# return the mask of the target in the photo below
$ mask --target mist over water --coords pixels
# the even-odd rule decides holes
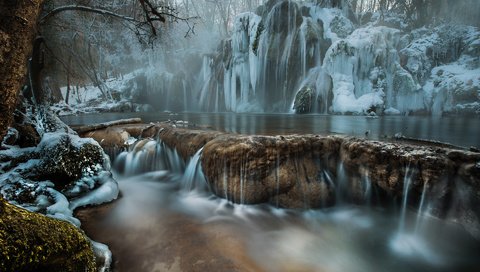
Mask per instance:
[[[431,217],[428,213],[429,196],[418,210],[407,207],[404,201],[393,201],[384,207],[367,205],[357,206],[344,201],[331,208],[319,210],[298,210],[282,209],[269,205],[239,205],[214,196],[208,190],[198,161],[201,151],[185,165],[179,167],[183,171],[171,170],[167,164],[147,163],[141,153],[133,160],[126,158],[133,153],[120,155],[115,163],[117,171],[116,175],[123,195],[108,211],[105,216],[94,218],[97,229],[93,238],[109,244],[116,258],[115,271],[136,271],[141,268],[148,272],[155,267],[165,265],[165,271],[174,271],[171,260],[175,260],[175,264],[205,269],[206,262],[211,262],[208,267],[211,271],[244,270],[263,271],[477,271],[480,267],[480,243],[472,238],[457,225]],[[142,168],[144,173],[128,174],[122,165]],[[408,187],[406,187],[404,197],[408,199]],[[375,192],[364,192],[374,198]]]
[[[273,205],[246,205],[236,204],[213,195],[203,174],[201,163],[202,149],[184,163],[177,152],[159,140],[145,139],[137,142],[126,152],[121,153],[114,161],[115,176],[119,183],[122,197],[114,203],[89,213],[82,225],[92,238],[109,245],[115,258],[114,271],[153,271],[158,268],[162,271],[291,271],[476,271],[480,268],[480,241],[474,239],[459,225],[448,220],[440,220],[429,214],[437,199],[436,191],[423,188],[418,204],[407,205],[411,196],[411,179],[415,172],[414,167],[406,166],[403,195],[380,201],[378,189],[369,185],[368,172],[363,182],[362,198],[366,201],[361,205],[352,204],[349,178],[341,163],[335,176],[324,172],[324,178],[335,187],[336,203],[333,207],[322,209],[283,209]],[[453,198],[463,198],[462,187]]]
[[[76,116],[63,116],[62,120],[71,125],[100,123],[125,118],[140,117],[144,122],[171,121],[179,120],[188,121],[189,125],[208,126],[216,130],[244,134],[276,135],[281,134],[341,134],[367,138],[375,140],[382,140],[386,137],[391,138],[397,133],[407,137],[439,141],[465,147],[480,147],[480,127],[478,123],[478,118],[472,117],[431,117],[411,116],[407,118],[403,116],[385,116],[377,118],[370,118],[362,116],[319,115],[265,114],[246,113],[242,114],[228,113],[203,113],[199,112],[171,113],[107,113]]]
[[[463,147],[480,147],[479,117],[440,116],[444,114],[478,115],[478,89],[480,85],[478,57],[479,30],[470,26],[451,26],[443,24],[413,30],[406,26],[403,17],[373,14],[362,23],[364,14],[352,16],[348,10],[333,8],[332,3],[345,1],[255,1],[267,4],[255,10],[252,6],[221,24],[222,18],[206,6],[202,10],[214,18],[203,18],[195,35],[184,38],[185,26],[174,26],[164,33],[172,42],[135,54],[141,61],[129,70],[129,80],[119,80],[118,89],[121,99],[162,113],[103,113],[62,118],[70,125],[82,125],[140,116],[144,122],[170,121],[173,126],[180,120],[190,128],[205,127],[234,134],[261,135],[310,134],[340,134],[375,140],[394,141],[402,136],[443,142]],[[94,239],[110,245],[116,260],[114,271],[441,271],[480,271],[480,243],[454,222],[433,218],[431,210],[436,197],[424,184],[417,203],[409,207],[410,179],[406,174],[401,195],[381,202],[367,172],[359,183],[362,187],[364,205],[355,205],[349,198],[349,178],[340,162],[335,177],[327,171],[319,172],[322,182],[334,188],[336,206],[320,210],[301,210],[283,209],[273,205],[242,205],[214,196],[210,191],[200,165],[202,149],[185,163],[175,151],[156,139],[144,139],[130,150],[119,155],[114,164],[122,195],[120,200],[104,208],[102,215],[92,213],[84,228]],[[462,201],[462,187],[458,185],[458,191],[449,202]],[[438,13],[444,13],[446,1],[442,1],[442,7]],[[213,24],[221,30],[208,31]],[[246,181],[240,177],[240,191]],[[408,165],[405,173],[415,172]],[[225,193],[229,181],[225,177]],[[293,112],[311,114],[297,115]]]

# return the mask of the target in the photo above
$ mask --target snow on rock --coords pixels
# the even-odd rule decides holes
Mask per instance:
[[[78,227],[80,226],[80,222],[77,218],[73,217],[73,210],[69,208],[69,201],[64,195],[52,188],[47,188],[46,190],[54,201],[54,203],[46,208],[46,215],[55,218],[67,221],[73,224]]]
[[[33,179],[43,179],[50,180],[59,185],[68,185],[72,182],[79,179],[83,176],[92,176],[98,173],[98,169],[105,167],[109,167],[108,157],[106,156],[98,143],[91,139],[80,138],[79,136],[62,132],[56,132],[54,133],[46,133],[37,147],[36,151],[41,159],[41,162],[29,176]]]
[[[433,115],[441,115],[445,113],[464,114],[480,114],[480,32],[477,28],[456,26],[455,28],[445,26],[439,29],[444,31],[443,36],[449,38],[450,42],[458,45],[444,49],[439,53],[435,53],[433,61],[437,60],[439,64],[431,69],[430,74],[423,87],[423,88],[430,100],[430,109]],[[456,60],[451,62],[452,58]],[[458,50],[452,52],[451,50]]]
[[[331,29],[331,32],[335,33],[338,38],[345,38],[350,35],[353,31],[354,27],[350,20],[340,14],[336,14],[331,20],[329,25]]]
[[[74,210],[79,207],[90,205],[97,205],[113,201],[118,197],[119,193],[119,189],[118,184],[111,176],[110,172],[102,172],[100,180],[100,186],[94,190],[91,191],[82,196],[75,199],[71,201],[70,205],[70,209]]]
[[[91,240],[93,241],[91,241],[95,256],[97,264],[101,264],[98,270],[98,272],[106,272],[110,271],[110,267],[112,262],[112,254],[107,245],[98,242]]]
[[[400,111],[392,107],[389,108],[384,111],[384,114],[389,115],[400,115],[401,113]]]
[[[66,115],[92,113],[105,112],[127,112],[152,111],[152,105],[137,103],[134,101],[139,98],[141,92],[146,91],[145,87],[140,82],[143,75],[149,69],[140,69],[117,78],[111,78],[105,81],[103,93],[100,88],[93,85],[89,85],[70,87],[69,92],[67,87],[62,87],[61,92],[64,99],[59,102],[54,104],[50,107],[53,112],[60,116]],[[103,94],[108,89],[109,95]]]
[[[457,62],[436,67],[432,71],[432,75],[429,82],[427,82],[426,87],[427,91],[430,91],[432,96],[432,114],[439,115],[444,112],[451,113],[467,113],[480,114],[480,66],[472,70],[466,63],[468,63],[466,59],[462,58]]]
[[[63,132],[44,133],[41,141],[37,147],[23,148],[12,146],[5,146],[9,149],[0,151],[0,194],[11,203],[33,212],[43,213],[47,216],[69,222],[79,228],[81,222],[73,216],[74,209],[83,206],[96,205],[114,200],[118,197],[119,189],[117,182],[111,177],[109,160],[101,149],[98,143],[91,139],[83,139],[76,135]],[[100,271],[108,271],[111,264],[112,256],[107,246],[92,241],[94,252],[101,267]]]
[[[339,40],[332,45],[327,52],[324,63],[324,67],[332,77],[333,81],[333,100],[332,111],[340,113],[364,113],[373,107],[382,107],[386,104],[390,104],[393,99],[392,86],[375,86],[378,81],[379,70],[386,74],[392,74],[396,67],[397,57],[395,47],[399,37],[399,31],[395,29],[384,27],[368,27],[358,29],[345,39]],[[383,102],[385,94],[387,97],[387,103]]]
[[[73,210],[79,206],[95,205],[114,200],[118,197],[119,191],[117,182],[111,177],[110,168],[110,162],[98,143],[91,139],[85,139],[78,136],[59,131],[61,132],[45,133],[37,147],[27,148],[21,148],[10,146],[5,150],[0,150],[0,192],[8,201],[32,211],[42,213],[55,218],[67,221],[77,226],[81,225],[79,220],[73,217]]]

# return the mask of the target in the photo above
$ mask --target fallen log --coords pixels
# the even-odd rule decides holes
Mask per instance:
[[[79,134],[83,134],[92,131],[107,128],[113,126],[122,125],[133,124],[137,124],[142,123],[142,119],[140,118],[131,118],[129,119],[124,119],[107,122],[103,123],[87,125],[77,126],[72,126],[71,128]]]

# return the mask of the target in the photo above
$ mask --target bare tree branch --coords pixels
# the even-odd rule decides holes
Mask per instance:
[[[47,21],[56,15],[62,12],[67,11],[79,11],[90,12],[113,17],[124,20],[138,23],[139,21],[131,17],[122,15],[111,11],[100,8],[86,6],[76,5],[67,5],[69,6],[64,6],[56,8],[52,10],[40,19],[39,23],[42,24],[46,23]]]
[[[179,17],[175,9],[168,6],[155,7],[149,0],[138,0],[141,6],[145,16],[145,22],[138,19],[120,14],[100,7],[94,7],[79,5],[68,5],[59,7],[52,10],[40,19],[39,23],[44,24],[53,17],[62,12],[67,11],[78,11],[94,13],[119,19],[134,23],[138,26],[148,24],[154,37],[157,35],[157,31],[154,22],[158,21],[161,22],[166,22],[166,17],[172,17],[174,20],[187,22],[187,26],[189,27],[187,34],[191,32],[194,33],[194,27],[188,23],[189,20],[198,18],[197,16],[185,18]]]

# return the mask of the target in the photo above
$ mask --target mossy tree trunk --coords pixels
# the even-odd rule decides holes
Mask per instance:
[[[17,102],[18,93],[25,80],[27,69],[27,59],[31,52],[36,29],[37,20],[42,7],[43,0],[0,0],[0,142],[2,141],[7,131],[13,120],[13,116]]]

